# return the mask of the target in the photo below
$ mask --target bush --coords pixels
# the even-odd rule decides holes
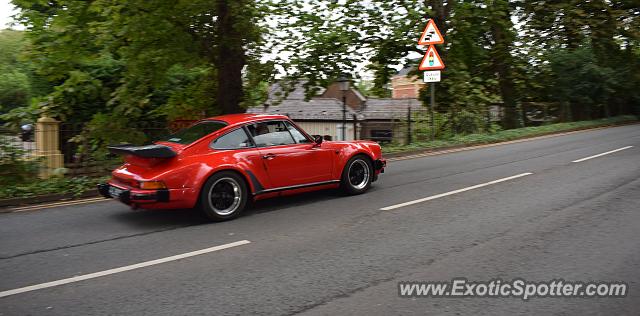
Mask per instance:
[[[14,185],[0,185],[0,199],[27,197],[41,195],[58,193],[65,194],[71,194],[75,196],[78,196],[87,191],[91,190],[95,190],[97,184],[105,182],[109,177],[93,178],[83,176],[82,177],[64,178],[52,178],[44,180],[33,181]]]
[[[13,185],[27,182],[28,181],[37,177],[40,165],[40,160],[28,156],[26,151],[14,145],[9,137],[5,136],[0,136],[0,182],[4,185]]]
[[[457,115],[451,117],[451,123],[454,131],[459,135],[465,135],[477,133],[484,131],[485,119],[481,114],[474,113],[466,110],[462,110],[455,114]]]

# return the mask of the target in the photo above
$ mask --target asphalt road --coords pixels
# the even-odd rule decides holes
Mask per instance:
[[[251,243],[125,271],[118,271],[99,277],[0,297],[0,315],[141,315],[287,315],[299,313],[313,315],[505,315],[528,314],[590,315],[640,315],[640,125],[631,125],[435,156],[393,162],[368,194],[346,198],[333,190],[260,202],[242,218],[230,222],[209,224],[193,211],[133,211],[116,202],[110,201],[0,215],[0,292],[109,270],[245,240]],[[477,281],[520,278],[535,281],[556,279],[591,281],[624,281],[630,286],[627,298],[536,298],[526,301],[515,298],[398,298],[398,281],[446,281],[459,276]],[[383,208],[479,185],[487,185],[390,210]],[[634,147],[580,162],[572,161],[629,146]],[[531,174],[499,183],[487,182],[525,173]]]

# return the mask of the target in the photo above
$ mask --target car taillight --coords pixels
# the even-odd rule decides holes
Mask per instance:
[[[112,180],[118,183],[136,188],[140,187],[139,186],[139,182],[135,180],[131,179],[123,178],[117,176],[113,176]]]
[[[150,190],[165,189],[167,188],[164,182],[162,181],[140,181],[139,184],[139,188],[141,189]]]

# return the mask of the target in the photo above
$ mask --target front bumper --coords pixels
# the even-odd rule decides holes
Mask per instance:
[[[374,161],[374,166],[373,166],[375,171],[373,177],[373,182],[377,181],[379,176],[379,174],[384,173],[386,165],[386,160],[382,159],[378,159]]]
[[[170,202],[170,192],[168,189],[152,190],[140,190],[130,189],[112,185],[108,183],[103,184],[98,184],[98,190],[101,195],[107,198],[112,198],[117,199],[126,204],[152,203],[157,202]]]
[[[384,173],[384,169],[386,166],[386,160],[382,159],[377,159],[374,163],[374,167],[376,171],[380,171],[380,173]]]

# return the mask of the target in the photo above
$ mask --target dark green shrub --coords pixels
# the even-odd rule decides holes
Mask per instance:
[[[26,182],[36,177],[40,166],[40,160],[28,156],[26,151],[14,145],[9,137],[5,136],[0,136],[0,182],[3,185],[13,185]]]

